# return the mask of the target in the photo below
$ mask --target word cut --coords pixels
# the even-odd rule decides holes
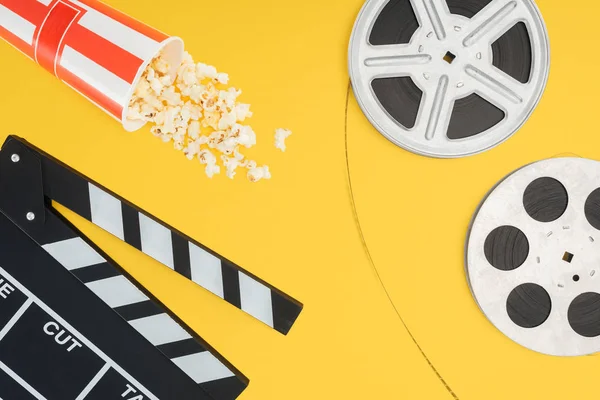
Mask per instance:
[[[66,346],[70,342],[67,352],[71,352],[73,350],[78,347],[82,347],[82,344],[80,343],[63,329],[55,322],[49,322],[44,325],[43,331],[49,336],[54,336],[56,343],[62,346]]]

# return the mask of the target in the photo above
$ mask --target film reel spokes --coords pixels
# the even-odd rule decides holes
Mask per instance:
[[[600,350],[600,292],[597,281],[600,277],[600,234],[596,222],[600,214],[600,163],[591,160],[572,158],[560,158],[541,161],[525,167],[510,175],[495,188],[483,202],[473,221],[467,247],[467,273],[470,286],[476,301],[488,319],[503,333],[521,345],[542,353],[562,356],[589,355]]]
[[[460,157],[484,151],[506,140],[525,122],[539,101],[547,80],[549,52],[545,26],[534,3],[528,0],[480,0],[481,4],[473,10],[473,2],[436,0],[371,0],[366,3],[357,20],[350,44],[350,73],[356,97],[365,115],[380,132],[397,145],[419,154],[437,157]]]

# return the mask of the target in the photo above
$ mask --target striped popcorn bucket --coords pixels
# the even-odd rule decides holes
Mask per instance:
[[[179,38],[166,35],[96,0],[0,0],[0,36],[16,48],[113,117],[120,121],[126,130],[135,131],[145,124],[141,121],[129,121],[126,117],[129,102],[145,68],[159,52],[163,50],[172,67],[170,76],[174,76],[183,56],[183,41]]]

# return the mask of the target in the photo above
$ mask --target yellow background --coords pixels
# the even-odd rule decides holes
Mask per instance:
[[[5,43],[0,44],[1,140],[10,134],[17,134],[303,302],[305,309],[289,335],[282,336],[100,230],[67,213],[77,225],[252,381],[240,400],[303,399],[452,399],[409,335],[389,301],[366,254],[353,214],[346,169],[345,140],[345,112],[348,77],[346,66],[347,42],[363,0],[295,1],[255,0],[150,2],[139,0],[111,0],[107,3],[166,32],[182,37],[197,60],[211,63],[232,76],[232,84],[243,89],[242,100],[253,105],[252,125],[259,135],[259,146],[249,153],[256,159],[271,165],[274,180],[253,185],[243,179],[205,178],[202,167],[152,136],[147,128],[132,134]],[[525,163],[567,152],[598,159],[599,138],[596,127],[599,53],[594,51],[600,6],[589,0],[568,5],[554,0],[545,0],[539,4],[549,29],[552,60],[548,89],[532,119],[510,141],[484,154],[460,160],[434,160],[413,155],[389,143],[368,124],[351,95],[349,102],[348,151],[357,211],[371,255],[402,317],[429,359],[461,400],[502,399],[596,399],[599,359],[595,356],[566,359],[538,355],[515,344],[496,330],[477,309],[468,290],[463,270],[463,246],[469,219],[483,195],[498,179]],[[285,155],[273,148],[273,130],[281,126],[294,130]]]

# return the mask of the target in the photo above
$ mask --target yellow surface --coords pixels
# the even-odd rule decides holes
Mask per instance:
[[[557,358],[535,353],[515,344],[493,327],[478,309],[469,291],[464,272],[464,244],[470,219],[480,201],[498,180],[514,170],[530,162],[566,153],[598,159],[600,141],[597,133],[597,94],[600,90],[600,81],[593,78],[599,61],[598,54],[582,55],[599,42],[592,31],[600,10],[596,2],[584,1],[571,8],[554,1],[539,1],[539,5],[548,27],[551,47],[551,69],[549,83],[542,101],[525,127],[504,144],[493,150],[477,156],[455,160],[434,160],[414,155],[396,148],[374,130],[360,113],[355,101],[350,101],[349,128],[350,169],[358,213],[369,249],[385,283],[406,322],[435,367],[461,399],[597,399],[597,372],[600,361],[599,357]]]
[[[75,216],[76,224],[252,381],[240,400],[373,399],[453,399],[409,336],[387,298],[366,255],[353,216],[346,173],[344,119],[348,78],[346,67],[347,41],[363,0],[295,1],[256,0],[151,2],[140,0],[109,0],[109,4],[171,34],[183,37],[190,53],[232,75],[232,83],[244,90],[243,100],[252,104],[255,115],[251,123],[259,135],[259,146],[250,154],[272,166],[273,181],[252,185],[243,179],[205,178],[201,167],[156,139],[145,129],[132,134],[9,46],[0,44],[3,73],[0,78],[1,141],[9,134],[17,134],[302,301],[306,307],[290,334],[284,337]],[[527,125],[507,143],[485,154],[461,160],[434,160],[412,155],[389,143],[368,124],[352,97],[349,103],[348,136],[351,171],[358,213],[371,254],[394,301],[422,349],[460,399],[595,399],[598,357],[562,359],[538,355],[515,344],[495,330],[476,308],[466,285],[463,269],[463,244],[470,217],[481,197],[502,176],[525,163],[567,152],[598,159],[595,95],[600,89],[595,73],[600,56],[589,50],[597,41],[594,27],[600,6],[589,0],[570,8],[549,0],[540,4],[551,35],[552,65],[549,85],[541,104]],[[294,131],[284,155],[274,149],[272,133],[275,127],[288,127]]]

